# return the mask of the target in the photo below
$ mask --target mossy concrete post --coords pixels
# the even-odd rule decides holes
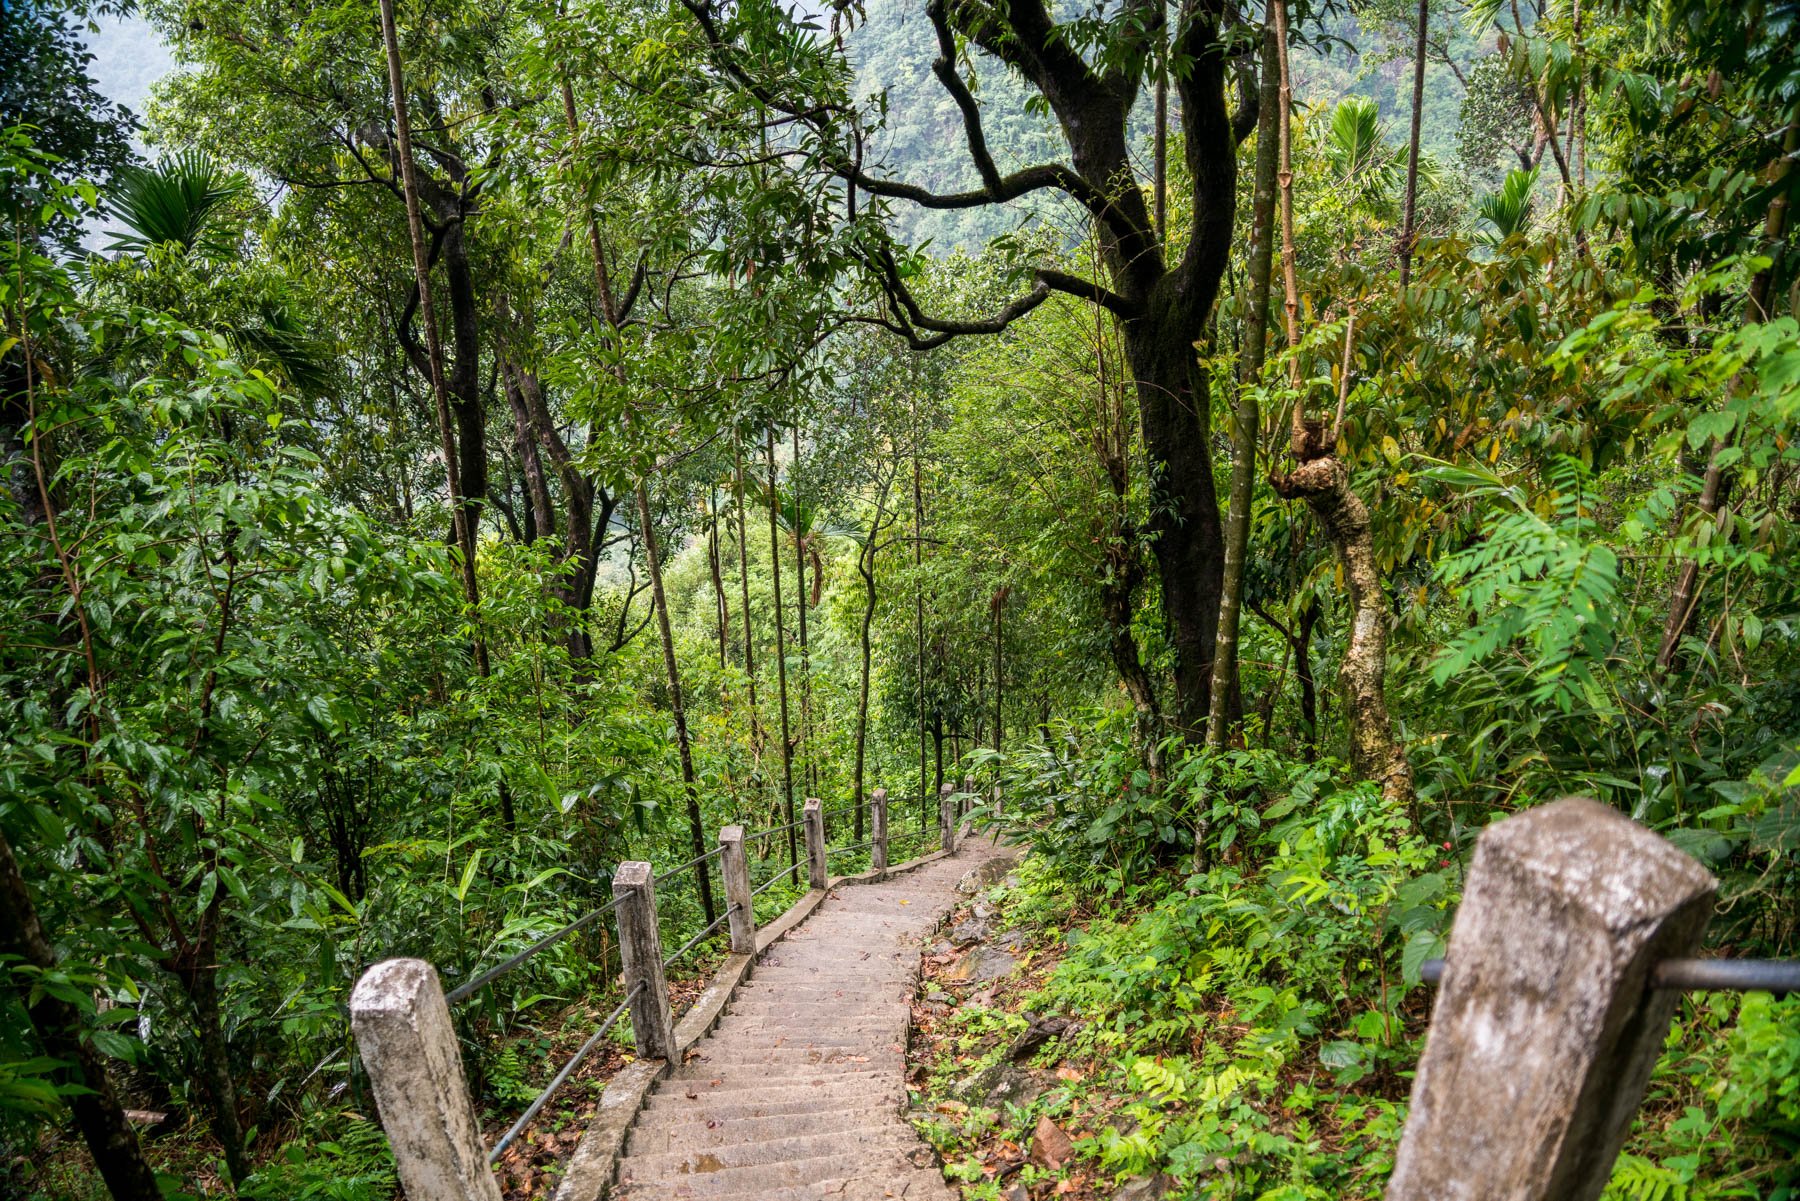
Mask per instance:
[[[1440,990],[1412,1090],[1410,1114],[1385,1196],[1390,1201],[1592,1201],[1603,1192],[1669,1028],[1678,994],[1649,987],[1656,963],[1695,951],[1710,915],[1717,882],[1694,859],[1614,810],[1585,799],[1564,799],[1490,825],[1478,843],[1451,933]]]
[[[958,811],[958,798],[952,785],[946,783],[941,789],[939,807],[940,838],[942,849],[948,853],[954,854],[959,816]]]
[[[876,788],[871,795],[871,869],[878,873],[885,873],[889,866],[888,845],[889,840],[888,825],[888,797],[885,788]]]
[[[748,863],[744,842],[744,830],[740,824],[722,827],[719,837],[721,868],[728,909],[728,926],[732,953],[737,954],[755,954],[756,927]]]
[[[809,884],[812,889],[825,889],[828,880],[827,869],[827,856],[823,820],[823,810],[821,799],[809,797],[804,801],[803,818],[807,850]]]
[[[351,1024],[358,1050],[369,1075],[378,1112],[392,1148],[397,1174],[407,1197],[438,1201],[501,1201],[501,1193],[488,1163],[480,1124],[468,1092],[458,1041],[436,970],[422,959],[393,959],[369,967],[355,986],[350,1003]]]
[[[613,876],[613,896],[620,901],[616,909],[622,965],[623,985],[631,997],[630,1008],[637,1056],[646,1059],[672,1059],[674,1052],[674,1031],[665,975],[652,867],[648,862],[632,861],[621,864]]]

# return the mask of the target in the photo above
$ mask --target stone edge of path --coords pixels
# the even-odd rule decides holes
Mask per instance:
[[[554,1194],[553,1201],[601,1201],[610,1191],[627,1134],[655,1084],[670,1070],[670,1060],[637,1060],[621,1068],[603,1088],[596,1113],[568,1162],[566,1172]],[[842,885],[880,882],[953,856],[940,849],[888,868],[885,872],[872,871],[828,878],[826,888],[812,890],[766,926],[758,929],[755,954],[730,954],[675,1028],[676,1064],[718,1023],[738,987],[750,977],[755,960],[810,916],[834,889]]]

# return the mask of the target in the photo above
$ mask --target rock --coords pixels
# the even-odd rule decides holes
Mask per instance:
[[[1026,937],[1023,931],[1007,931],[993,941],[995,946],[1008,951],[1018,951],[1026,941]]]
[[[962,958],[946,975],[946,979],[958,982],[984,982],[998,979],[1012,972],[1017,966],[1017,960],[1011,955],[996,948],[981,946],[967,951]]]
[[[1030,1153],[1031,1161],[1050,1170],[1058,1169],[1074,1155],[1073,1140],[1047,1116],[1040,1115],[1034,1130]]]
[[[969,1105],[996,1108],[1006,1104],[1022,1108],[1042,1094],[1042,1087],[1031,1073],[1021,1070],[1004,1060],[980,1070],[958,1089],[958,1095]]]
[[[947,955],[953,952],[955,948],[948,940],[939,940],[929,946],[928,951],[929,954],[938,956]]]
[[[1135,1177],[1121,1184],[1113,1194],[1114,1201],[1157,1201],[1169,1193],[1175,1184],[1172,1177],[1160,1173],[1150,1177]]]
[[[1015,1062],[1023,1061],[1052,1039],[1062,1037],[1078,1024],[1065,1017],[1050,1016],[1032,1018],[1027,1029],[1014,1043],[1008,1052],[1007,1058]]]
[[[1021,878],[1015,873],[1008,872],[1003,878],[1001,882],[1007,889],[1015,889],[1020,887],[1022,883]]]
[[[971,911],[974,918],[979,920],[986,921],[994,916],[996,911],[994,906],[985,901],[977,901],[973,906]]]
[[[1010,863],[1004,859],[990,859],[967,872],[958,883],[957,891],[965,895],[973,895],[999,880],[1007,873]]]
[[[956,925],[950,933],[950,941],[957,946],[965,946],[973,943],[986,941],[991,936],[991,928],[987,922],[976,918],[972,918]]]
[[[926,994],[925,999],[927,1003],[949,1006],[954,1006],[956,1002],[955,998],[950,994],[941,990],[933,989]]]

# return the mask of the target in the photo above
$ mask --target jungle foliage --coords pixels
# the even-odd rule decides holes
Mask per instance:
[[[1573,792],[1612,804],[1705,862],[1721,879],[1715,950],[1800,956],[1800,273],[1789,214],[1800,187],[1800,8],[1792,0],[1475,4],[1366,2],[774,5],[395,0],[391,48],[375,5],[142,1],[183,67],[159,85],[133,161],[134,120],[95,92],[77,36],[89,8],[0,5],[9,63],[0,138],[0,900],[0,1189],[28,1197],[391,1197],[396,1185],[344,1012],[363,968],[405,954],[464,980],[605,900],[620,861],[684,862],[725,822],[779,826],[808,795],[844,802],[885,786],[899,832],[933,828],[939,786],[967,778],[1035,848],[1022,880],[994,898],[1056,961],[1031,1004],[1081,1017],[1083,1078],[1021,1110],[974,1113],[934,1134],[970,1197],[1001,1196],[967,1145],[1048,1115],[1114,1113],[1065,1173],[1028,1176],[1034,1198],[1165,1172],[1193,1197],[1278,1201],[1380,1194],[1429,1006],[1419,965],[1440,953],[1474,839],[1495,818]],[[1796,1196],[1800,1000],[1751,995],[1686,1002],[1608,1200]],[[596,925],[483,991],[457,1019],[483,1119],[508,1123],[615,994],[615,949]],[[710,900],[674,889],[662,917],[686,937]],[[1013,1019],[967,1007],[971,1048]],[[509,1197],[543,1192],[541,1164],[505,1177]],[[1427,89],[1410,115],[1415,47],[1425,48]]]

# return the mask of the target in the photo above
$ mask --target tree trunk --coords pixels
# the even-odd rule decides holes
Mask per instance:
[[[209,1100],[215,1135],[219,1142],[233,1183],[241,1185],[249,1174],[238,1102],[218,996],[216,930],[220,901],[217,895],[201,924],[202,930],[176,967],[176,973],[193,1009],[204,1087]]]
[[[737,529],[736,529],[741,591],[741,610],[743,618],[743,658],[747,681],[753,755],[759,765],[764,747],[764,734],[761,726],[756,686],[756,676],[748,568],[744,476],[741,437],[734,431],[734,486]]]
[[[78,1007],[44,990],[33,1001],[31,985],[21,977],[19,997],[46,1056],[60,1062],[50,1078],[66,1094],[65,1099],[100,1174],[115,1201],[160,1201],[161,1193],[98,1051],[86,1040],[83,1017]],[[44,933],[11,845],[0,832],[0,951],[48,974],[60,966]]]
[[[479,588],[475,564],[476,536],[466,488],[479,483],[485,496],[485,446],[480,447],[481,480],[463,479],[458,449],[451,425],[451,401],[430,279],[430,269],[412,147],[404,69],[397,36],[393,0],[381,0],[380,9],[392,104],[396,127],[395,147],[407,217],[421,322],[425,329],[428,369],[434,397],[441,447],[460,554],[465,598],[475,619],[474,653],[481,675],[488,675],[488,654],[479,619]],[[467,265],[465,257],[461,279],[467,282]],[[457,245],[463,246],[458,222]]]
[[[914,521],[915,611],[915,659],[919,764],[919,791],[922,807],[927,807],[936,791],[927,792],[927,753],[925,707],[925,662],[924,579],[922,571],[922,554],[924,541],[922,491],[919,446],[924,431],[918,430],[915,435],[912,457],[912,478]]]
[[[1374,557],[1368,509],[1351,487],[1348,467],[1335,455],[1337,429],[1325,433],[1325,421],[1307,422],[1303,395],[1296,396],[1291,443],[1297,465],[1291,473],[1272,475],[1271,486],[1286,499],[1304,499],[1336,549],[1345,570],[1352,616],[1340,676],[1350,730],[1352,766],[1359,774],[1378,782],[1385,797],[1411,808],[1414,800],[1410,767],[1394,734],[1385,701],[1387,603]],[[1286,0],[1271,0],[1276,22],[1280,80],[1280,196],[1283,242],[1282,254],[1289,346],[1298,344],[1298,289],[1294,258],[1290,140],[1292,93],[1288,58]],[[1346,327],[1344,369],[1340,380],[1339,413],[1350,384],[1354,313]],[[1291,367],[1297,378],[1298,362]]]
[[[1175,660],[1176,708],[1173,722],[1190,740],[1204,736],[1223,579],[1223,551],[1218,508],[1211,468],[1209,389],[1203,372],[1196,363],[1192,343],[1199,331],[1166,307],[1158,319],[1146,318],[1124,323],[1124,341],[1137,388],[1142,425],[1152,473],[1150,529]]]
[[[817,792],[816,761],[814,754],[811,715],[811,690],[808,627],[808,589],[806,575],[809,539],[811,535],[810,521],[803,532],[799,492],[800,435],[797,422],[792,431],[793,445],[792,492],[797,581],[796,586],[798,647],[800,656],[800,696],[802,775],[810,796]]]
[[[768,491],[768,510],[775,625],[784,799],[784,817],[791,865],[798,865],[797,841],[794,828],[795,814],[793,776],[793,749],[785,656],[780,559],[781,555],[777,484],[777,467],[773,427],[767,431]]]
[[[1407,171],[1404,194],[1402,228],[1399,239],[1400,267],[1400,286],[1404,289],[1410,283],[1412,258],[1416,239],[1416,203],[1422,123],[1423,94],[1429,29],[1429,0],[1419,0],[1417,13],[1413,68],[1413,85],[1407,158]]]
[[[670,617],[646,483],[639,481],[636,491],[636,499],[668,685],[682,771],[690,836],[690,850],[697,858],[706,852],[697,782]],[[716,917],[709,867],[703,862],[695,866],[705,923],[710,925]]]
[[[722,672],[727,665],[730,616],[724,585],[719,533],[720,510],[718,504],[718,490],[716,485],[712,488],[708,532],[708,560],[714,590],[719,664]]]
[[[858,569],[865,586],[865,602],[859,630],[860,672],[854,755],[853,842],[860,843],[863,839],[862,807],[865,793],[865,760],[871,673],[871,633],[877,600],[875,567],[888,485],[884,485],[868,535],[858,556]]]
[[[1257,397],[1266,353],[1267,317],[1271,286],[1276,180],[1279,157],[1275,124],[1279,108],[1279,85],[1275,31],[1266,25],[1263,36],[1251,242],[1247,265],[1249,282],[1244,319],[1244,337],[1233,426],[1233,461],[1215,654],[1212,670],[1206,744],[1215,750],[1225,747],[1230,725],[1231,696],[1238,685],[1238,646],[1260,418]]]
[[[1699,603],[1699,561],[1690,556],[1682,563],[1674,587],[1655,664],[1658,674],[1665,674],[1677,664],[1681,639],[1688,630]],[[1765,218],[1764,252],[1778,260],[1789,220],[1787,194],[1781,187],[1789,172],[1800,145],[1800,116],[1789,121],[1783,143],[1783,152],[1769,172],[1774,197]],[[1703,517],[1714,525],[1714,536],[1723,535],[1730,518],[1730,507],[1724,503],[1731,486],[1721,459],[1730,441],[1714,438],[1710,444],[1709,457],[1697,506]],[[1746,320],[1751,323],[1767,322],[1773,315],[1774,262],[1754,275],[1749,289]],[[1735,391],[1739,381],[1734,377],[1727,387],[1727,393]]]

